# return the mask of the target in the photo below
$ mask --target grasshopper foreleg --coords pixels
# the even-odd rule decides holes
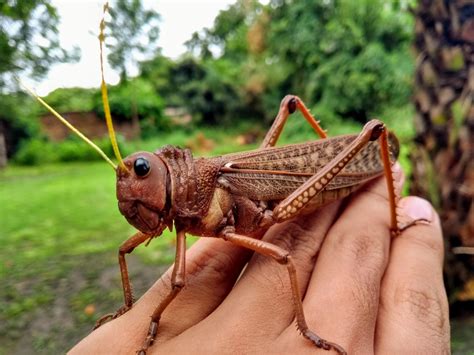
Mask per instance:
[[[301,99],[297,96],[291,95],[286,95],[281,102],[279,111],[270,129],[267,133],[260,147],[263,148],[275,146],[276,143],[290,114],[294,113],[297,109],[301,112],[303,116],[313,128],[318,135],[322,138],[326,138],[327,136],[326,132],[321,127],[318,121],[314,118]]]
[[[301,298],[301,293],[298,285],[295,266],[292,257],[288,251],[268,242],[241,235],[228,231],[224,231],[222,238],[234,244],[254,251],[260,254],[271,257],[279,263],[286,266],[289,275],[291,287],[297,326],[302,335],[313,343],[316,347],[328,350],[334,350],[341,354],[346,354],[345,350],[340,346],[334,343],[329,342],[323,339],[309,329],[305,319]]]
[[[127,264],[126,262],[125,255],[130,253],[139,245],[146,241],[150,236],[140,232],[139,232],[134,235],[128,239],[120,246],[118,255],[122,284],[124,295],[124,305],[118,309],[115,313],[105,315],[98,320],[93,328],[96,329],[105,323],[109,321],[118,317],[128,311],[133,305],[134,300],[133,297],[133,293],[129,277]]]
[[[185,284],[185,263],[186,241],[186,237],[184,231],[177,231],[177,240],[175,261],[171,278],[171,289],[167,296],[163,299],[152,314],[150,325],[147,336],[141,348],[138,352],[138,354],[142,355],[146,354],[146,350],[154,343],[157,334],[159,322],[162,313],[178,294],[181,291]]]

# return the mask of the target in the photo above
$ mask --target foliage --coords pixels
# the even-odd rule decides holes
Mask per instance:
[[[95,98],[99,93],[99,89],[73,88],[58,88],[47,95],[44,99],[49,105],[55,108],[59,112],[83,112],[92,111],[95,107]],[[41,105],[41,113],[48,113],[49,111]]]
[[[333,1],[272,1],[266,6],[255,0],[239,0],[217,16],[212,27],[195,34],[188,42],[189,53],[177,60],[166,58],[158,52],[154,58],[140,62],[140,77],[125,81],[128,56],[142,48],[134,42],[138,39],[123,28],[136,26],[154,41],[157,37],[156,26],[157,15],[144,10],[140,1],[118,1],[111,11],[112,19],[106,27],[116,54],[115,64],[123,73],[120,84],[110,88],[110,102],[114,119],[139,121],[144,135],[154,135],[158,132],[169,130],[170,124],[163,114],[165,106],[183,108],[193,116],[195,124],[232,126],[238,120],[267,125],[274,119],[281,100],[288,93],[297,94],[314,107],[314,112],[327,126],[341,125],[342,119],[349,118],[363,121],[392,107],[404,106],[410,94],[411,86],[412,61],[408,49],[411,38],[411,19],[404,9],[406,1],[361,0],[356,2],[347,0]],[[102,116],[103,109],[99,90],[61,89],[50,94],[47,100],[61,110],[92,109]],[[123,26],[129,20],[133,25]]]
[[[235,118],[238,114],[237,110],[239,99],[237,89],[230,78],[223,75],[228,69],[225,62],[206,62],[200,63],[191,58],[187,58],[177,64],[173,72],[172,81],[175,87],[179,88],[180,95],[183,101],[183,106],[201,122],[212,125],[230,123],[231,119]]]
[[[38,113],[38,106],[33,104],[30,98],[21,93],[11,95],[0,94],[0,133],[3,129],[6,141],[8,157],[11,157],[16,152],[22,141],[39,134],[39,123],[35,118]]]
[[[68,139],[61,142],[52,142],[45,139],[37,138],[31,139],[23,143],[15,156],[14,161],[20,165],[36,165],[60,162],[81,161],[93,161],[102,159],[92,148],[75,136],[72,136]],[[95,142],[108,156],[113,156],[112,148],[109,139],[105,138]]]
[[[45,75],[52,63],[77,59],[79,53],[77,51],[69,53],[60,47],[57,28],[59,20],[56,10],[48,0],[40,0],[36,1],[0,1],[0,92],[4,91],[8,84],[12,84],[10,80],[13,74],[17,74],[21,72],[27,72],[30,76],[41,77]]]
[[[127,78],[128,67],[131,62],[137,61],[139,55],[146,55],[154,52],[156,49],[155,45],[159,35],[158,22],[160,17],[154,10],[145,10],[141,0],[115,0],[109,10],[111,17],[111,21],[107,23],[105,30],[106,32],[106,37],[112,40],[105,43],[111,51],[108,57],[110,63],[112,67],[120,71],[121,79],[124,82]]]
[[[154,89],[150,82],[139,78],[122,82],[118,85],[109,87],[109,101],[112,115],[115,120],[128,120],[132,118],[132,115],[136,115],[139,119],[143,135],[152,134],[161,131],[165,131],[169,129],[169,123],[163,113],[164,105],[163,99],[155,93]],[[94,99],[94,110],[99,116],[104,116],[104,111],[101,93],[97,92]]]
[[[171,81],[173,71],[176,65],[176,62],[158,53],[154,58],[140,62],[140,77],[142,78],[152,85],[157,95],[166,99],[166,106],[173,106],[182,101],[180,100],[179,93]]]
[[[14,154],[21,141],[38,132],[37,126],[30,122],[34,108],[21,94],[13,94],[17,85],[13,78],[18,74],[25,73],[32,77],[41,78],[46,74],[52,64],[56,62],[72,61],[78,58],[79,52],[75,50],[69,53],[60,46],[57,27],[59,20],[55,9],[48,0],[40,0],[36,1],[0,1],[0,8],[0,131],[4,131],[6,136],[8,157]]]
[[[308,102],[320,105],[342,117],[349,117],[364,121],[387,106],[394,106],[409,101],[413,63],[408,49],[412,39],[412,19],[405,10],[406,2],[402,1],[363,0],[359,1],[346,0],[336,1],[314,0],[290,1],[272,1],[266,7],[257,1],[239,0],[217,16],[212,28],[194,34],[188,43],[188,49],[208,67],[222,67],[224,61],[226,70],[219,71],[221,83],[232,83],[232,88],[240,100],[241,111],[245,110],[244,105],[251,108],[250,117],[260,116],[269,121],[274,118],[274,112],[283,96],[288,93],[296,93]],[[203,92],[213,93],[219,86],[204,77],[198,84]],[[236,103],[227,101],[227,105]]]

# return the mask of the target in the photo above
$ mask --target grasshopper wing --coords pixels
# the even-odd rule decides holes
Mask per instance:
[[[247,196],[251,199],[267,201],[283,199],[296,189],[305,181],[333,159],[351,142],[355,139],[357,135],[345,135],[307,143],[268,148],[240,153],[230,154],[222,157],[224,162],[218,182],[223,187],[228,189],[234,194]],[[383,173],[383,165],[380,154],[380,147],[378,141],[369,142],[328,185],[326,190],[335,190],[357,186],[378,176]],[[391,160],[395,161],[398,155],[399,146],[395,135],[389,134]]]

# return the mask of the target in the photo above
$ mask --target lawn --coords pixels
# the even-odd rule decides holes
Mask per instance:
[[[111,168],[103,162],[59,164],[31,167],[10,166],[0,173],[0,277],[2,284],[0,291],[0,354],[63,353],[90,331],[96,319],[103,314],[113,311],[121,305],[122,295],[116,255],[119,244],[135,232],[118,211],[115,195],[115,175]],[[174,248],[174,235],[166,231],[163,236],[154,240],[148,248],[140,247],[129,257],[132,280],[138,295],[148,288],[173,260]],[[201,154],[219,154],[231,151],[247,149],[255,146],[238,147],[234,134],[216,130],[207,130],[202,134],[213,143],[207,149],[203,149]],[[197,133],[187,135],[181,132],[177,132],[166,138],[160,137],[144,142],[132,142],[127,145],[128,149],[153,149],[166,143],[185,145],[195,145],[198,150],[202,140]],[[306,139],[313,133],[303,130],[294,138],[283,136],[284,142]],[[357,126],[351,125],[347,127],[337,127],[329,130],[333,134],[338,134],[342,131],[357,131]],[[411,130],[402,123],[399,129],[403,143]],[[301,123],[292,123],[289,130],[298,131]],[[462,341],[456,339],[457,349],[463,349]],[[403,165],[409,165],[404,148]]]

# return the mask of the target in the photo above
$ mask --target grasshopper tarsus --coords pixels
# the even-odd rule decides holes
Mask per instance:
[[[106,323],[110,321],[115,318],[115,313],[109,313],[100,317],[96,322],[93,328],[94,331]]]
[[[140,350],[137,351],[137,354],[142,355],[146,355],[148,348],[152,346],[155,340],[157,334],[158,328],[158,324],[160,323],[153,321],[151,321],[148,332],[147,336]]]
[[[423,224],[429,224],[433,221],[424,218],[420,218],[418,219],[411,219],[405,222],[401,223],[399,223],[396,229],[391,229],[392,236],[397,236],[407,229],[413,226]]]
[[[93,330],[94,330],[109,322],[110,321],[119,317],[128,311],[132,308],[132,306],[124,305],[123,305],[114,313],[110,313],[103,316],[97,320],[93,328]]]
[[[326,350],[335,350],[338,354],[343,355],[347,355],[347,353],[342,347],[337,344],[330,342],[327,341],[321,338],[313,332],[308,329],[304,331],[302,331],[302,335],[309,340],[317,347]]]

